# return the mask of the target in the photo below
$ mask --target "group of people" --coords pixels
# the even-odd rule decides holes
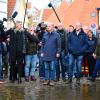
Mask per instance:
[[[82,27],[82,23],[78,22],[77,22],[75,27],[71,25],[66,29],[66,27],[65,29],[61,23],[59,23],[57,27],[56,25],[55,27],[53,23],[42,23],[40,24],[36,27],[30,26],[26,29],[22,29],[22,23],[21,21],[17,21],[15,25],[15,27],[5,31],[1,29],[2,36],[0,37],[5,38],[7,47],[8,47],[7,50],[6,55],[9,55],[8,59],[9,65],[5,70],[7,71],[6,75],[9,75],[9,80],[14,83],[17,79],[19,84],[20,83],[22,82],[22,76],[24,76],[26,82],[32,81],[36,81],[36,68],[38,65],[39,71],[39,76],[41,83],[43,80],[43,85],[47,85],[54,86],[56,80],[56,82],[60,80],[60,75],[64,82],[68,83],[68,84],[73,82],[73,77],[74,75],[76,79],[76,83],[80,83],[80,81],[82,74],[82,68],[83,58],[86,57],[88,58],[89,74],[89,78],[91,81],[95,81],[98,72],[100,67],[100,27],[98,28],[97,33],[98,34],[94,35],[92,30],[88,27],[86,26]],[[0,82],[3,83],[3,65],[2,63],[4,62],[2,58],[4,54],[2,48],[4,48],[4,46],[2,42],[1,41],[0,48]],[[67,80],[66,76],[67,74],[68,78]],[[7,70],[10,69],[9,71]]]

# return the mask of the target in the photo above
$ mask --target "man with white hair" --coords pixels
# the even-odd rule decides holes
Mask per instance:
[[[58,33],[54,31],[54,25],[52,23],[48,23],[47,26],[47,30],[46,28],[47,32],[44,33],[42,44],[41,52],[41,56],[44,62],[45,70],[45,78],[44,85],[47,85],[54,86],[55,74],[55,62],[60,56],[61,46],[61,42],[60,37]]]
[[[71,33],[70,34],[68,38],[68,45],[69,59],[69,64],[68,79],[68,83],[71,83],[72,82],[73,70],[73,66],[75,63],[76,60],[76,70],[77,68],[76,75],[76,82],[79,83],[80,83],[81,71],[82,63],[83,55],[85,54],[87,47],[87,37],[82,28],[82,24],[79,22],[77,23],[76,24],[76,29]]]

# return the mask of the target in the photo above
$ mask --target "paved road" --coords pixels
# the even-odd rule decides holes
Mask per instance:
[[[74,79],[72,84],[65,84],[65,83],[61,81],[56,83],[57,84],[53,87],[47,86],[43,86],[42,83],[39,82],[39,78],[36,82],[30,82],[28,83],[23,80],[23,83],[21,84],[17,84],[17,82],[13,84],[14,83],[9,83],[9,81],[8,81],[4,84],[0,84],[0,100],[100,100],[100,80],[98,80],[94,83],[93,83],[89,81],[85,78],[82,78],[81,80],[81,84],[76,84],[75,79]]]

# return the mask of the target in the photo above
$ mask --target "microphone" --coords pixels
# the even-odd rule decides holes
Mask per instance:
[[[7,19],[5,18],[3,18],[3,22],[6,21],[7,23]]]
[[[13,19],[17,16],[18,12],[16,11],[15,11],[12,16],[12,20]]]

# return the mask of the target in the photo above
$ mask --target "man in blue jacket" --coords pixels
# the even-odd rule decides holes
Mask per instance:
[[[42,44],[41,53],[41,57],[43,58],[45,69],[45,78],[44,85],[48,85],[48,83],[51,87],[52,86],[54,85],[55,75],[55,61],[56,61],[59,56],[60,58],[61,46],[61,42],[60,37],[58,33],[54,31],[54,25],[50,23],[48,23],[47,28],[47,32],[44,33]]]
[[[76,81],[78,83],[80,83],[81,71],[82,64],[82,60],[83,56],[86,51],[87,47],[87,37],[85,33],[84,33],[82,29],[82,25],[80,22],[76,23],[76,29],[71,33],[70,34],[68,38],[68,45],[69,59],[69,64],[68,79],[68,83],[71,83],[72,82],[73,70],[73,66],[76,59],[76,70],[77,68],[76,77],[77,78]]]

